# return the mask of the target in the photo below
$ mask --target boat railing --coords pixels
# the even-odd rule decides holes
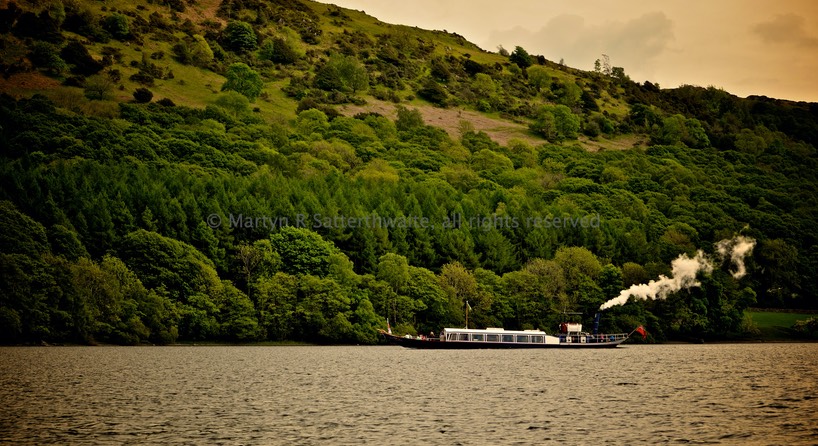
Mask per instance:
[[[533,344],[544,343],[544,335],[500,334],[491,333],[491,334],[460,333],[455,332],[447,334],[446,342],[467,342],[472,343],[476,342],[497,343],[535,343]],[[596,334],[573,332],[574,333],[555,333],[553,336],[559,339],[559,343],[597,344],[618,343],[627,339],[629,335],[624,333],[608,334]],[[420,337],[410,337],[414,339],[423,339]],[[426,337],[425,340],[433,340]]]
[[[608,343],[621,342],[628,338],[628,334],[623,333],[611,334],[582,334],[576,333],[572,334],[560,333],[556,335],[560,338],[560,342],[589,343]]]

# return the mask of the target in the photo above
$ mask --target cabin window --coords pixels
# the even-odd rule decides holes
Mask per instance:
[[[517,335],[516,340],[516,342],[521,343],[527,343],[529,338],[528,335]]]
[[[472,337],[472,341],[476,341],[481,342],[484,340],[483,335],[484,334],[473,334]]]
[[[499,342],[499,335],[497,334],[487,334],[486,337],[486,341],[489,342]]]
[[[543,343],[544,339],[544,337],[540,335],[535,335],[531,336],[531,342],[534,343]]]
[[[458,340],[461,341],[468,341],[469,339],[469,335],[464,333],[458,335]]]
[[[505,334],[503,335],[502,336],[502,342],[514,342],[514,337],[513,335]]]

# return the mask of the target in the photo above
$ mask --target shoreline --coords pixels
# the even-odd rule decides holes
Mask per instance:
[[[0,345],[0,347],[40,347],[44,348],[55,347],[338,347],[361,346],[387,346],[387,344],[318,344],[294,341],[264,341],[248,343],[211,342],[182,342],[170,344],[144,344],[130,345],[101,343],[93,344],[67,343],[50,343],[10,344]],[[693,340],[689,341],[675,340],[654,343],[638,342],[621,344],[625,346],[636,345],[648,346],[671,345],[714,345],[737,344],[785,344],[818,343],[818,339],[803,338],[805,339],[751,339]]]

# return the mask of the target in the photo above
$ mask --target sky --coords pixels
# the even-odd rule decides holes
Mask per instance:
[[[519,44],[531,54],[540,54],[553,61],[564,60],[565,64],[579,69],[592,70],[596,59],[609,55],[611,65],[623,67],[627,75],[639,83],[648,80],[666,89],[685,84],[717,87],[739,96],[758,95],[801,101],[818,102],[818,0],[660,0],[649,2],[642,0],[491,0],[322,0],[346,8],[362,10],[384,22],[459,33],[485,50],[496,51],[499,44],[511,51]]]

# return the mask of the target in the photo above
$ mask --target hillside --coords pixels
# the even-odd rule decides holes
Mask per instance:
[[[604,330],[627,330],[645,324],[654,340],[751,336],[756,332],[746,307],[815,308],[818,226],[818,105],[756,97],[742,99],[718,89],[688,86],[672,89],[631,81],[620,66],[584,72],[529,54],[523,47],[487,53],[455,33],[387,24],[359,12],[302,0],[192,0],[79,2],[54,0],[46,2],[1,2],[0,166],[0,335],[3,342],[140,342],[289,340],[370,343],[388,318],[400,332],[426,332],[464,324],[464,306],[472,306],[470,325],[552,329],[565,309],[592,317],[599,306],[631,286],[671,274],[671,262],[702,253],[715,268],[693,271],[700,285],[671,292],[662,300],[638,300],[605,310]],[[718,253],[715,244],[741,235],[755,244],[746,254],[746,275],[735,274],[737,258]]]

